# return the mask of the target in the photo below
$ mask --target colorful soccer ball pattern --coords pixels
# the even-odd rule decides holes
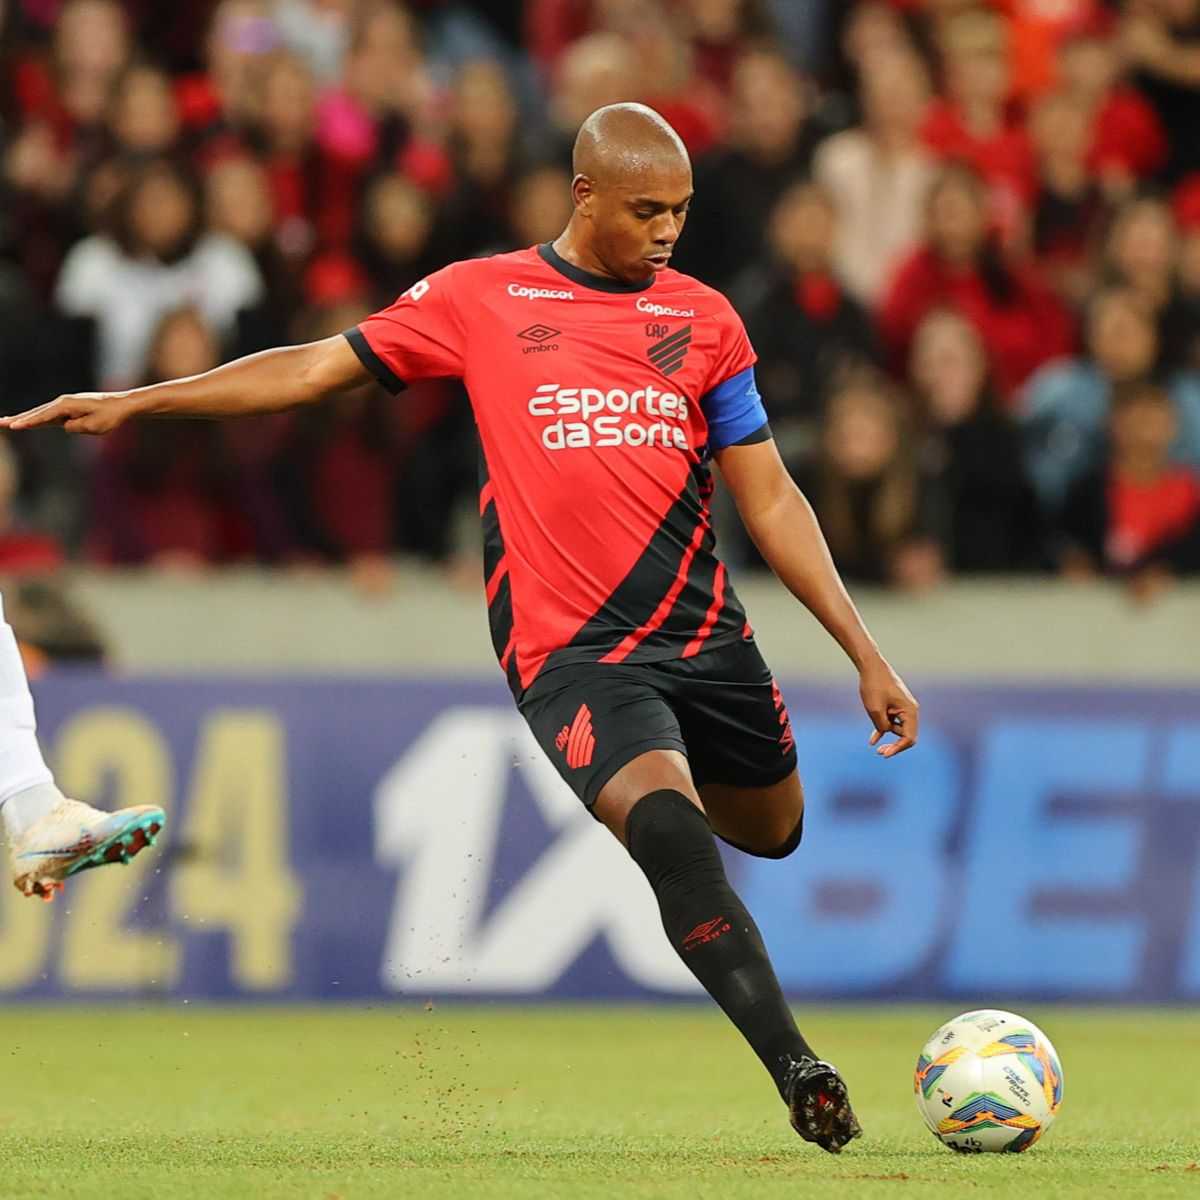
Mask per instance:
[[[1041,1137],[1059,1111],[1063,1093],[1063,1075],[1057,1054],[1048,1038],[1032,1023],[1013,1013],[991,1009],[964,1013],[941,1026],[927,1042],[918,1059],[913,1081],[919,1111],[935,1137],[960,1152],[1019,1152],[1028,1149]]]

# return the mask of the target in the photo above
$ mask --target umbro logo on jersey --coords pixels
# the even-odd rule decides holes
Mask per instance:
[[[539,322],[519,332],[517,336],[523,339],[537,343],[541,343],[558,336],[561,332]]]
[[[516,336],[533,344],[523,348],[523,353],[530,353],[546,351],[556,351],[560,348],[553,340],[560,336],[561,331],[544,324],[537,323],[519,332]]]
[[[669,376],[681,367],[692,339],[691,335],[692,325],[687,325],[651,346],[647,352],[648,358],[665,376]]]

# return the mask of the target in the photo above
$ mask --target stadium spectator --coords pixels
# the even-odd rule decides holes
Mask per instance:
[[[1086,27],[1064,42],[1058,63],[1062,90],[1085,107],[1090,115],[1091,140],[1088,157],[1089,169],[1098,176],[1109,194],[1126,192],[1134,181],[1155,176],[1165,164],[1168,152],[1166,136],[1157,114],[1146,98],[1123,78],[1121,55],[1115,39]]]
[[[569,169],[573,133],[589,113],[607,104],[619,102],[636,92],[638,84],[625,40],[616,33],[596,31],[577,38],[562,55],[550,75],[552,85],[548,108],[551,127],[547,137],[550,159]]]
[[[1200,228],[1188,227],[1183,230],[1179,244],[1177,290],[1171,312],[1172,320],[1166,335],[1170,349],[1169,358],[1174,364],[1191,371],[1200,371]]]
[[[175,150],[180,137],[181,123],[170,76],[161,68],[145,62],[137,62],[126,68],[114,81],[110,100],[106,110],[106,125],[113,152],[121,157],[136,161],[168,154]]]
[[[1118,288],[1100,293],[1090,305],[1087,322],[1087,355],[1047,365],[1030,379],[1023,398],[1021,418],[1025,434],[1027,467],[1041,506],[1051,521],[1056,520],[1069,487],[1077,478],[1096,469],[1101,462],[1111,399],[1115,389],[1154,377],[1158,367],[1159,339],[1155,322],[1135,293]],[[1200,375],[1175,369],[1161,377],[1177,409],[1178,434],[1173,450],[1183,462],[1200,467]]]
[[[747,49],[770,42],[774,30],[767,0],[684,0],[680,7],[684,23],[683,31],[693,46],[698,74],[725,93],[729,93],[736,64]]]
[[[507,216],[513,182],[522,168],[524,156],[519,134],[516,98],[506,70],[496,61],[478,60],[462,65],[451,88],[447,143],[454,176],[453,188],[445,199],[439,249],[442,259],[468,257],[506,247],[508,232]],[[423,223],[427,228],[432,214],[426,213]]]
[[[1174,183],[1188,172],[1200,168],[1200,2],[1196,0],[1143,0],[1125,11],[1120,30],[1120,46],[1125,58],[1137,70],[1136,81],[1139,89],[1154,108],[1167,135],[1168,153],[1161,177],[1168,183]]]
[[[204,181],[204,208],[207,231],[239,242],[252,256],[264,284],[261,301],[238,312],[236,341],[239,353],[250,353],[287,340],[290,324],[303,300],[301,285],[305,258],[296,255],[294,242],[288,240],[276,222],[274,203],[266,169],[259,160],[246,152],[220,159],[208,169]]]
[[[928,83],[923,66],[913,54],[896,54],[875,60],[863,76],[860,90],[863,118],[862,126],[833,135],[819,147],[814,158],[813,173],[833,197],[841,215],[833,258],[840,277],[856,300],[872,309],[878,304],[893,272],[919,241],[925,197],[933,172],[931,159],[920,143],[918,134],[928,99]]]
[[[1125,577],[1138,597],[1147,599],[1176,574],[1195,573],[1200,567],[1200,473],[1172,460],[1171,449],[1179,434],[1176,408],[1169,393],[1154,383],[1146,381],[1126,385],[1114,394],[1108,423],[1109,451],[1104,462],[1075,481],[1067,491],[1061,525],[1060,569],[1071,578],[1100,571]]]
[[[728,146],[701,159],[696,166],[696,194],[689,220],[689,234],[679,248],[679,267],[718,287],[728,287],[740,272],[763,255],[765,233],[772,209],[791,182],[809,172],[815,138],[807,123],[806,81],[782,55],[769,51],[754,51],[743,56],[733,68],[731,134]]]
[[[939,537],[946,566],[953,573],[1010,572],[1035,566],[1036,514],[1033,492],[1025,475],[1020,428],[999,403],[989,376],[986,353],[976,329],[960,315],[947,310],[934,310],[919,324],[914,339],[910,372],[922,426],[919,442],[919,461],[932,478]]]
[[[1083,304],[1095,285],[1098,251],[1109,211],[1101,185],[1089,167],[1090,115],[1082,103],[1063,92],[1042,97],[1031,112],[1030,127],[1037,163],[1037,185],[1032,224],[1032,248],[1047,281],[1063,300],[1075,307]]]
[[[1074,323],[1065,306],[1047,289],[1029,265],[1008,263],[992,227],[988,192],[982,178],[968,165],[944,167],[928,195],[927,241],[904,263],[892,282],[880,315],[882,333],[895,369],[902,374],[907,367],[913,335],[922,318],[935,307],[950,307],[962,313],[978,330],[987,349],[1000,399],[1010,403],[1016,390],[1036,367],[1073,349]]]
[[[438,93],[427,65],[416,21],[408,8],[385,2],[368,3],[358,11],[341,81],[321,94],[317,114],[317,139],[329,158],[364,173],[397,165],[432,192],[445,193],[451,181],[448,159],[431,135]]]
[[[285,46],[305,60],[319,82],[326,85],[335,84],[341,75],[350,41],[353,19],[358,0],[274,0],[272,16]]]
[[[9,443],[8,437],[0,437],[0,575],[11,576],[48,573],[56,570],[65,563],[65,551],[52,536],[20,520],[16,509],[19,486],[19,466],[17,457]]]
[[[308,68],[297,58],[282,51],[264,58],[254,91],[254,105],[243,136],[266,170],[278,242],[290,259],[302,261],[313,253],[319,242],[334,247],[347,243],[353,220],[352,208],[334,215],[334,230],[320,229],[331,198],[346,190],[315,142],[315,82]]]
[[[279,445],[273,468],[277,487],[301,555],[316,561],[349,566],[359,587],[369,595],[389,590],[395,576],[389,560],[396,547],[397,491],[402,445],[400,421],[406,417],[377,384],[369,383],[343,395],[337,405],[303,410],[295,415]],[[300,337],[326,337],[352,326],[369,311],[367,307],[352,303],[336,304],[311,315],[310,324],[297,332]]]
[[[697,158],[710,149],[724,131],[725,101],[719,89],[698,72],[693,47],[684,35],[673,8],[652,1],[636,6],[628,6],[624,12],[614,5],[632,57],[638,86],[636,98],[651,105],[673,124],[691,154]]]
[[[92,492],[91,528],[87,548],[89,557],[102,564],[146,564],[186,571],[253,556],[258,548],[252,532],[252,510],[229,447],[230,441],[225,428],[204,422],[186,423],[153,423],[125,430],[99,447]],[[194,308],[184,308],[168,313],[154,330],[142,383],[157,382],[183,372],[190,376],[215,367],[222,359],[217,333]]]
[[[434,231],[434,207],[428,195],[398,171],[375,178],[363,195],[362,222],[357,241],[359,256],[369,279],[370,302],[373,307],[386,305],[437,267],[442,256],[440,246],[436,252],[432,243]],[[506,233],[497,235],[502,242]]]
[[[111,232],[86,238],[73,247],[64,263],[56,289],[56,304],[66,315],[91,317],[98,330],[98,377],[103,388],[131,387],[145,371],[147,349],[159,320],[174,309],[193,302],[223,337],[232,332],[238,311],[256,305],[263,295],[263,281],[248,250],[224,235],[204,232],[195,180],[169,162],[160,159],[134,172],[115,210]]]
[[[830,398],[815,460],[802,485],[816,512],[838,570],[847,579],[861,583],[890,584],[917,592],[936,585],[942,577],[941,551],[937,541],[932,480],[918,468],[902,398],[876,376],[865,375],[848,382]]]
[[[1012,115],[1006,24],[998,14],[978,7],[953,16],[940,27],[939,39],[946,93],[931,102],[922,130],[923,141],[942,161],[968,163],[989,185],[993,218],[1006,241],[1015,235],[1034,195],[1034,162],[1028,132]]]
[[[509,249],[515,249],[552,241],[570,217],[570,173],[556,166],[545,165],[530,169],[515,181],[509,211]]]
[[[86,168],[100,156],[104,139],[104,117],[113,83],[130,58],[131,46],[125,13],[114,0],[72,0],[62,8],[54,29],[49,56],[35,48],[15,54],[5,91],[9,93],[13,130],[4,149],[3,174],[10,193],[5,199],[12,228],[10,243],[37,296],[48,296],[69,244],[80,233],[70,203]]]
[[[1014,99],[1022,105],[1032,103],[1056,85],[1064,46],[1081,31],[1105,33],[1110,23],[1104,0],[1060,0],[1049,5],[1042,0],[1000,0],[993,6],[1003,14],[1007,29],[1008,56]]]
[[[850,368],[879,362],[873,329],[866,311],[846,291],[831,265],[838,217],[832,198],[818,183],[802,182],[792,186],[776,206],[769,225],[770,265],[742,284],[740,308],[751,340],[758,354],[756,378],[783,459],[793,470],[811,449],[816,426],[831,388]]]
[[[1111,282],[1129,290],[1149,313],[1161,315],[1169,305],[1174,294],[1177,251],[1177,231],[1171,209],[1162,200],[1146,196],[1130,198],[1117,209],[1105,241],[1105,267]]]
[[[59,150],[68,150],[74,140],[97,130],[102,123],[115,78],[131,58],[132,46],[126,12],[116,0],[70,0],[61,8],[54,26],[49,60],[34,53],[17,64],[16,97],[24,119],[31,124],[49,123]]]
[[[213,10],[204,47],[204,69],[180,76],[176,86],[177,102],[185,127],[203,141],[218,140],[243,131],[254,114],[258,81],[262,58],[280,49],[281,41],[279,31],[271,19],[271,7],[268,0],[221,0]]]

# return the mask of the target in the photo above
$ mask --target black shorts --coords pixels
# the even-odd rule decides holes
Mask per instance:
[[[634,758],[650,749],[673,749],[686,753],[694,782],[766,787],[785,779],[797,765],[790,720],[778,688],[752,637],[705,649],[691,658],[632,664],[581,663],[557,667],[536,679],[517,704],[542,748],[571,787],[589,808],[614,774]]]

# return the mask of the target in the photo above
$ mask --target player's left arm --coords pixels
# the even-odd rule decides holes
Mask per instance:
[[[773,439],[761,440],[751,439],[716,450],[713,457],[751,538],[778,578],[814,615],[853,661],[860,674],[860,696],[875,728],[870,740],[883,757],[891,757],[913,746],[918,737],[919,704],[883,656],[844,587],[812,509],[783,464]],[[879,744],[886,733],[896,734],[896,742]]]

